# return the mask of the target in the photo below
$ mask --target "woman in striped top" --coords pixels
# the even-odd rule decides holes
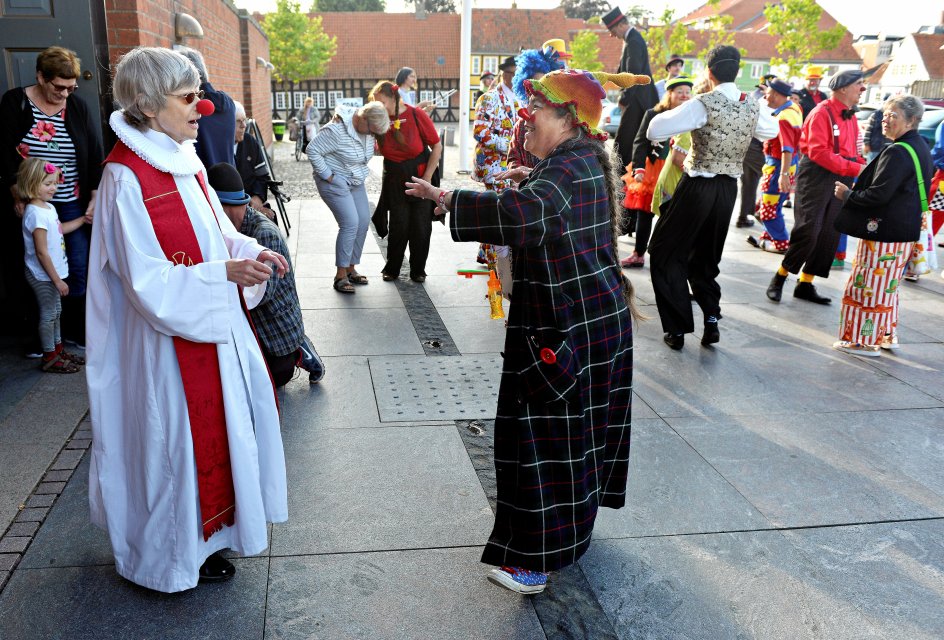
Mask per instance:
[[[101,177],[103,156],[100,131],[94,124],[86,105],[75,93],[80,72],[80,60],[73,51],[59,47],[50,47],[40,53],[36,63],[36,84],[23,88],[16,88],[5,93],[0,104],[0,120],[6,124],[0,135],[0,178],[6,188],[0,190],[5,198],[24,157],[39,157],[62,169],[62,180],[52,201],[61,221],[65,223],[93,213],[94,195]],[[84,347],[85,294],[90,233],[88,226],[66,235],[66,249],[69,266],[69,296],[63,300],[63,333],[66,340]],[[4,268],[4,279],[12,277]],[[20,258],[23,250],[20,244]]]
[[[308,146],[307,153],[313,168],[313,174],[319,193],[337,220],[339,228],[336,244],[336,272],[333,288],[339,292],[353,294],[355,290],[352,284],[367,285],[367,278],[355,270],[359,263],[370,220],[370,213],[365,184],[369,171],[367,164],[374,153],[375,137],[386,133],[390,125],[387,111],[382,103],[374,101],[360,107],[339,105],[331,122],[324,126]]]

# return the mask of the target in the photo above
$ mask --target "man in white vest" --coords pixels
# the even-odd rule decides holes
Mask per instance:
[[[658,115],[652,119],[647,132],[648,139],[660,142],[681,133],[691,130],[693,145],[684,165],[685,172],[666,211],[658,219],[649,248],[651,259],[651,276],[666,343],[674,350],[684,346],[684,333],[694,332],[694,322],[688,290],[689,285],[704,315],[704,331],[701,343],[705,346],[719,342],[720,288],[716,281],[723,248],[738,189],[737,180],[742,171],[742,161],[752,138],[766,140],[777,135],[778,125],[767,105],[747,98],[734,84],[740,65],[740,53],[736,47],[720,45],[709,51],[705,60],[712,91],[697,96],[677,108]]]

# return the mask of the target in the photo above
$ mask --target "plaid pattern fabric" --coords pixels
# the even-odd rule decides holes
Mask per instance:
[[[288,261],[290,269],[283,278],[273,277],[268,281],[263,299],[250,313],[260,340],[267,351],[274,356],[286,356],[297,350],[301,344],[304,333],[304,326],[295,284],[294,273],[288,248],[278,227],[262,214],[247,206],[246,215],[239,230],[242,234],[253,238],[261,245],[282,255]]]
[[[623,277],[615,253],[603,170],[586,142],[571,145],[539,163],[519,189],[494,192],[457,191],[450,229],[455,240],[511,246],[514,259],[514,294],[510,310],[495,428],[495,462],[497,474],[497,508],[495,524],[481,561],[545,572],[559,569],[576,561],[587,549],[598,507],[620,508],[624,505],[628,468],[631,407],[632,353],[632,324],[623,292]]]

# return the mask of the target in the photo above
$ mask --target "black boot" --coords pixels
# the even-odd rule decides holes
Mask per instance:
[[[706,346],[720,342],[720,334],[718,322],[718,318],[715,316],[709,316],[705,319],[703,336],[701,342],[702,346]]]
[[[785,281],[786,283],[787,276],[776,273],[773,277],[766,291],[767,298],[774,302],[780,302],[782,297],[782,292]]]
[[[219,553],[221,552],[216,552],[208,557],[199,570],[199,578],[200,582],[220,582],[231,579],[235,574],[236,570],[234,566]]]
[[[681,350],[684,345],[684,334],[664,333],[664,341],[668,346],[674,350]]]
[[[823,305],[828,305],[831,303],[831,299],[827,297],[819,295],[816,290],[814,285],[810,282],[801,282],[796,285],[794,292],[794,297]]]

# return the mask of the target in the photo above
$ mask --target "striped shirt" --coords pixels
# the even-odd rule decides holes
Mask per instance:
[[[60,203],[72,202],[78,198],[78,171],[75,146],[66,128],[65,119],[65,108],[51,116],[47,115],[29,100],[34,120],[33,127],[27,131],[18,148],[22,157],[38,157],[53,163],[63,171],[63,180],[51,202]]]
[[[367,164],[374,154],[374,136],[357,132],[353,124],[353,116],[357,108],[341,104],[336,111],[336,115],[340,117],[340,121],[334,120],[322,127],[318,134],[307,147],[307,153],[313,168],[314,175],[325,180],[335,174],[347,177],[352,187],[362,184],[370,173]]]

